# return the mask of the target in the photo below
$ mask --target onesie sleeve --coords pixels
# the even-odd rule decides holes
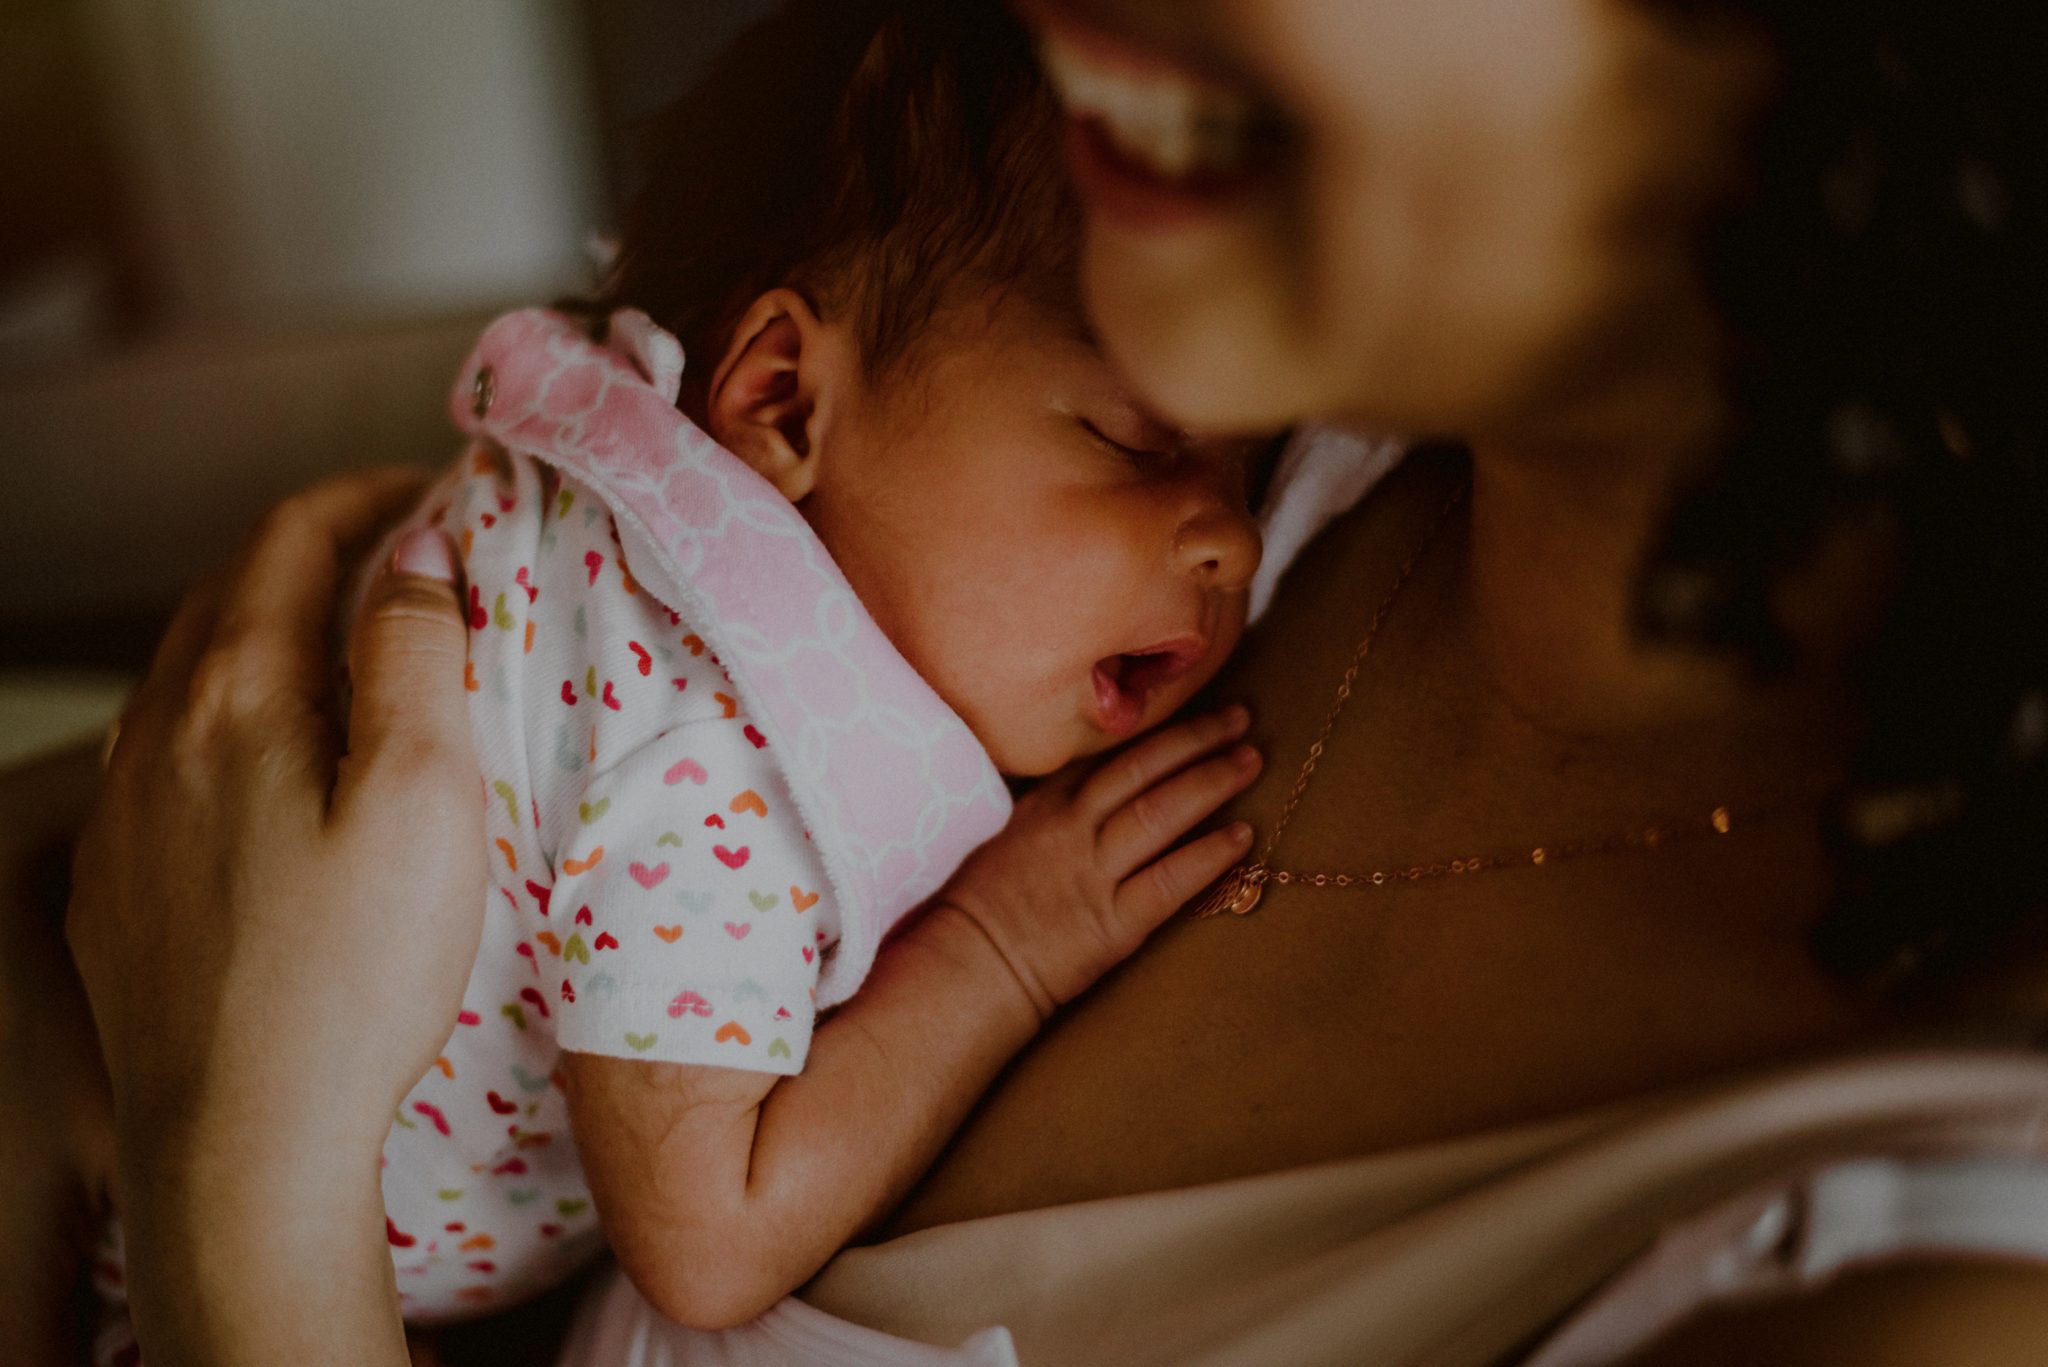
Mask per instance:
[[[552,936],[541,961],[559,966],[558,1041],[568,1051],[794,1074],[803,1067],[812,1030],[820,957],[837,933],[819,863],[773,763],[749,738],[750,724],[735,716],[690,722],[660,733],[581,787],[556,854]]]
[[[839,937],[835,899],[774,753],[705,640],[632,577],[608,506],[595,490],[530,457],[484,445],[450,484],[440,515],[459,537],[470,584],[472,701],[504,908],[516,918],[522,988],[506,1010],[524,1028],[551,1030],[562,1049],[795,1074],[805,1063],[821,957]]]

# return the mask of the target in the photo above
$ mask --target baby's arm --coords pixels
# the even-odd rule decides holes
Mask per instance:
[[[861,993],[818,1028],[800,1077],[570,1053],[562,1058],[573,1123],[590,1188],[617,1256],[642,1293],[668,1317],[705,1329],[744,1323],[805,1282],[848,1240],[892,1209],[965,1117],[986,1086],[1052,1014],[1138,947],[1154,928],[1245,853],[1251,832],[1240,824],[1171,848],[1185,833],[1249,784],[1259,768],[1255,752],[1233,745],[1248,724],[1239,708],[1162,730],[1089,774],[1056,776],[1023,798],[1008,828],[974,855],[921,918],[886,946]]]

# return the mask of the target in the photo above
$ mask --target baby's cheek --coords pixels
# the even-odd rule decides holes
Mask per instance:
[[[1085,723],[1082,708],[1090,663],[1081,661],[1076,641],[1085,637],[1082,625],[1045,609],[1063,599],[1057,586],[1019,597],[1007,610],[983,612],[974,627],[955,638],[947,672],[952,686],[944,691],[1004,774],[1029,778],[1054,772],[1088,751],[1087,743],[1099,733]]]
[[[914,663],[973,733],[999,771],[1011,777],[1034,777],[1060,768],[1072,754],[1071,741],[1059,737],[1049,723],[1050,691],[1041,675],[1036,681],[1022,668],[1014,641],[1007,642],[971,632],[958,635],[945,647]]]

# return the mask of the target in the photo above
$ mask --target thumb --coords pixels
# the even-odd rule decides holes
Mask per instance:
[[[423,787],[446,795],[449,784],[474,785],[476,773],[466,693],[468,629],[461,607],[459,573],[451,544],[438,528],[418,528],[401,537],[389,565],[371,585],[353,625],[349,647],[349,671],[353,689],[345,783]]]

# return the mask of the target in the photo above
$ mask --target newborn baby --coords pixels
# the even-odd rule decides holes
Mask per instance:
[[[709,364],[696,423],[679,411],[682,348],[639,311],[616,313],[601,347],[558,314],[516,313],[488,331],[456,394],[477,444],[421,514],[458,538],[472,611],[471,687],[493,847],[489,919],[460,1029],[403,1108],[387,1147],[384,1187],[404,1306],[415,1319],[503,1302],[561,1275],[595,1244],[595,1217],[650,1298],[678,1319],[743,1319],[799,1284],[849,1237],[887,1210],[1000,1065],[1054,1007],[1082,989],[1242,851],[1228,833],[1170,854],[1175,842],[1251,777],[1249,757],[1225,752],[1242,723],[1208,718],[1162,735],[1091,780],[1048,786],[1011,821],[1002,775],[1041,777],[1169,718],[1218,668],[1239,636],[1261,547],[1247,503],[1257,442],[1196,439],[1150,419],[1088,342],[1018,282],[959,272],[901,354],[879,361],[853,307],[882,264],[862,251],[829,288],[776,285],[746,300]],[[857,998],[884,933],[938,894],[883,976]],[[813,1019],[853,997],[815,1041]]]
[[[681,349],[641,313],[620,311],[601,347],[556,313],[515,313],[491,327],[457,390],[477,443],[420,514],[457,537],[471,600],[471,697],[493,848],[485,934],[459,1026],[442,1060],[409,1097],[386,1146],[384,1188],[403,1304],[414,1319],[502,1303],[558,1278],[593,1248],[596,1217],[652,1299],[680,1319],[741,1318],[790,1290],[896,1198],[992,1075],[1053,1007],[1082,989],[1242,851],[1227,833],[1168,854],[1179,838],[1251,777],[1246,756],[1222,754],[1242,723],[1213,717],[1163,732],[1093,778],[1042,785],[1011,820],[1003,774],[1039,776],[1154,727],[1211,676],[1238,636],[1260,547],[1244,501],[1250,449],[1163,433],[1124,397],[1104,362],[1012,301],[982,297],[933,323],[947,345],[896,387],[859,368],[852,339],[792,290],[772,289],[748,307],[709,385],[708,434],[675,409]],[[813,1040],[814,1017],[860,990],[885,932],[937,894],[884,973]]]
[[[1049,115],[1021,39],[975,21],[908,25],[898,17],[852,47],[836,87],[782,89],[785,100],[818,99],[827,153],[808,170],[789,148],[721,146],[745,176],[706,162],[716,128],[673,136],[626,237],[606,326],[532,309],[494,323],[459,377],[454,408],[473,443],[416,514],[458,544],[472,625],[468,679],[490,847],[484,935],[454,1036],[397,1114],[383,1154],[387,1229],[405,1315],[426,1322],[496,1309],[563,1279],[608,1240],[650,1301],[673,1317],[708,1328],[751,1318],[898,1202],[994,1075],[1043,1023],[1247,849],[1240,826],[1178,842],[1254,777],[1240,710],[1162,729],[1091,774],[1068,766],[1158,727],[1213,675],[1240,636],[1261,545],[1249,502],[1263,440],[1206,439],[1162,425],[1134,400],[1079,321],[1070,269],[1078,220],[1060,181]],[[692,110],[727,110],[827,7],[799,6],[769,40],[743,40]],[[1004,779],[1048,776],[1014,810]],[[759,181],[803,172],[818,182],[766,193]]]

